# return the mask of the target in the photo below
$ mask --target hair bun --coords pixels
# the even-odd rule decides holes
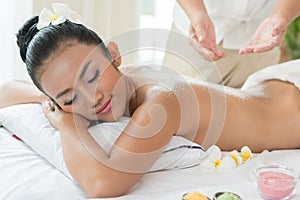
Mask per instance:
[[[18,31],[16,35],[17,39],[17,45],[18,45],[20,49],[20,53],[21,57],[24,62],[26,61],[26,56],[27,48],[30,42],[34,36],[39,30],[36,27],[36,26],[38,22],[38,16],[34,16],[27,21],[25,23]]]

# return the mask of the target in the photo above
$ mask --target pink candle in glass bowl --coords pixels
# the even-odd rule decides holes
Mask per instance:
[[[264,199],[277,200],[289,199],[295,192],[295,190],[298,178],[298,173],[294,170],[293,169],[281,166],[273,166],[275,165],[271,166],[261,167],[254,170],[254,172],[256,176],[256,186],[260,194]]]

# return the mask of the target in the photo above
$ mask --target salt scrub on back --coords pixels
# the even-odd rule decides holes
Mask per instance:
[[[124,66],[120,69],[124,74],[135,77],[136,85],[140,86],[145,85],[145,82],[151,83],[158,83],[162,86],[166,88],[166,90],[173,90],[173,92],[179,91],[187,88],[183,85],[189,85],[193,84],[195,85],[199,85],[211,88],[231,96],[237,96],[242,100],[251,97],[256,96],[260,96],[264,95],[263,86],[259,87],[250,88],[246,90],[242,90],[225,86],[219,87],[222,85],[219,84],[208,82],[201,79],[180,74],[173,70],[169,68],[165,67],[160,67],[160,68],[153,66]],[[140,77],[140,79],[136,77]]]
[[[265,95],[263,91],[265,87],[261,86],[257,86],[254,88],[250,88],[246,90],[242,90],[237,88],[232,88],[227,86],[223,86],[219,84],[207,82],[205,81],[200,81],[200,80],[193,77],[183,76],[185,80],[189,82],[189,83],[193,83],[193,84],[205,86],[216,90],[226,94],[226,95],[239,97],[241,100],[255,96],[260,96]]]

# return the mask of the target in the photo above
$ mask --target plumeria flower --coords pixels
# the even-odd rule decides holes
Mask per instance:
[[[245,162],[249,161],[248,160],[253,158],[253,155],[249,147],[248,146],[244,146],[243,148],[242,146],[241,153],[242,161]]]
[[[77,12],[70,10],[70,15],[66,18],[69,20],[74,23],[78,24],[82,24],[83,23],[83,19],[81,17]]]
[[[219,171],[223,172],[231,170],[237,167],[234,159],[230,156],[225,156],[222,160],[222,153],[219,147],[214,145],[207,150],[208,155],[207,156],[200,164],[200,168],[205,171],[209,171],[217,169]]]
[[[82,19],[79,14],[69,8],[66,4],[56,3],[54,4],[52,4],[53,12],[48,9],[44,8],[39,15],[39,20],[37,25],[37,29],[40,30],[45,27],[49,26],[50,24],[55,25],[57,25],[65,22],[67,19],[74,23],[81,24],[82,24]]]
[[[236,166],[240,166],[238,165],[242,164],[243,159],[242,158],[237,150],[234,150],[230,152],[230,155],[234,160],[236,164]]]

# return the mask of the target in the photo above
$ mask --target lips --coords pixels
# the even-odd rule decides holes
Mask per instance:
[[[104,114],[110,111],[111,110],[112,100],[113,99],[110,99],[106,102],[105,103],[102,107],[100,107],[96,113],[97,114]]]

